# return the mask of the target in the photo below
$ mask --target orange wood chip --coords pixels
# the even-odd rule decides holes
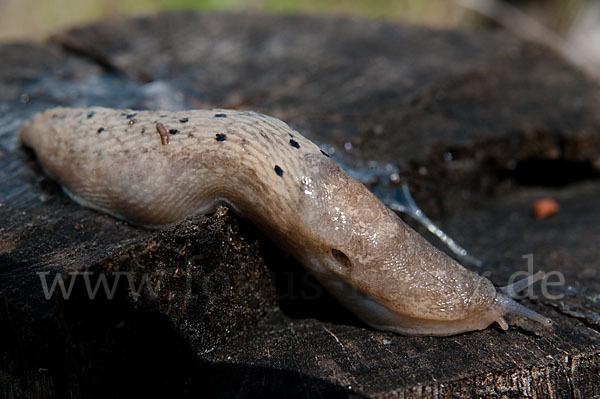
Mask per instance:
[[[545,219],[558,212],[560,208],[558,202],[553,199],[549,198],[545,198],[537,200],[533,203],[532,209],[533,215],[535,219],[540,220]]]

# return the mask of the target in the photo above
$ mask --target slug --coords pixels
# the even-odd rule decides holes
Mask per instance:
[[[345,172],[316,145],[280,120],[257,113],[228,110],[199,110],[168,112],[119,110],[95,107],[91,108],[55,108],[36,115],[21,126],[19,138],[35,152],[46,173],[59,182],[66,193],[76,202],[139,226],[158,228],[178,222],[191,215],[208,213],[224,203],[238,214],[250,220],[307,268],[328,291],[362,320],[374,328],[409,335],[428,335],[443,336],[484,329],[496,321],[503,329],[509,328],[504,316],[515,315],[549,325],[551,321],[513,300],[510,294],[532,283],[519,282],[498,291],[489,280],[468,270],[432,245],[407,225],[364,186]]]

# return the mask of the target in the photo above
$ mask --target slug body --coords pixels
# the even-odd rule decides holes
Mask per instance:
[[[503,316],[510,313],[549,323],[547,319],[522,306],[494,287],[489,280],[469,271],[430,244],[383,204],[364,186],[346,173],[313,143],[279,120],[256,113],[227,110],[200,110],[167,112],[119,110],[95,107],[86,109],[56,108],[39,114],[24,124],[19,133],[22,141],[34,150],[42,166],[76,202],[138,225],[155,228],[175,223],[191,215],[208,213],[224,203],[241,216],[249,219],[301,262],[342,303],[364,321],[375,328],[410,335],[449,335],[486,328],[495,321],[507,329]]]

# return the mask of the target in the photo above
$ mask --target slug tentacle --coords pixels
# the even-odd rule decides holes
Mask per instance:
[[[227,110],[200,110],[167,112],[120,110],[95,107],[84,109],[55,108],[37,115],[23,125],[19,133],[21,140],[34,150],[44,169],[61,184],[67,194],[78,203],[107,213],[137,225],[155,228],[178,222],[191,215],[211,212],[219,203],[225,203],[237,213],[251,220],[277,243],[292,254],[336,297],[360,318],[375,328],[411,335],[448,335],[483,329],[496,321],[505,327],[504,314],[518,314],[540,321],[545,319],[515,302],[501,290],[497,292],[489,280],[470,271],[433,246],[406,224],[390,209],[384,205],[363,185],[345,172],[313,143],[281,121],[258,113]],[[523,288],[523,283],[516,283],[513,288]]]
[[[542,271],[538,271],[533,275],[503,287],[498,287],[498,293],[494,302],[501,308],[500,313],[524,318],[532,320],[544,325],[550,326],[552,323],[551,319],[545,317],[515,301],[513,298],[517,296],[519,292],[532,285],[536,282],[541,280],[545,277],[545,273]],[[507,323],[503,320],[498,322],[504,330]]]
[[[539,323],[546,326],[550,326],[552,324],[552,320],[522,305],[511,298],[499,292],[495,300],[495,305],[499,308],[498,312],[503,315],[510,315],[525,318]],[[501,321],[497,320],[503,329],[508,324],[503,320]],[[502,319],[501,315],[498,319]]]
[[[507,286],[501,287],[497,289],[512,298],[516,297],[519,292],[539,281],[545,278],[545,273],[542,271],[538,271],[533,275],[521,280],[515,282]]]

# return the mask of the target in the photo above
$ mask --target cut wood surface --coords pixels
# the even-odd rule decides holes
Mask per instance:
[[[118,397],[160,394],[200,397],[592,397],[600,392],[600,88],[550,50],[520,41],[505,33],[438,30],[379,21],[323,17],[192,13],[186,12],[135,19],[114,19],[56,34],[45,44],[19,43],[0,44],[0,394],[6,398]],[[21,123],[36,112],[55,106],[98,105],[139,109],[235,108],[256,110],[282,119],[324,148],[383,197],[393,198],[399,187],[392,172],[408,182],[419,205],[457,241],[486,263],[482,269],[497,286],[505,285],[513,273],[527,270],[529,253],[533,258],[533,270],[555,271],[549,296],[538,287],[523,303],[555,321],[550,330],[518,322],[505,332],[495,325],[483,331],[444,338],[402,336],[372,329],[359,321],[330,297],[291,259],[247,222],[225,207],[208,216],[197,216],[163,231],[144,230],[76,205],[42,174],[32,154],[21,146],[15,135]],[[531,205],[540,198],[552,198],[560,204],[559,212],[544,220],[534,219]],[[57,276],[74,285],[67,299],[61,292],[46,299],[43,281],[49,290]],[[111,300],[101,287],[93,301],[87,291],[104,275],[117,286]]]

